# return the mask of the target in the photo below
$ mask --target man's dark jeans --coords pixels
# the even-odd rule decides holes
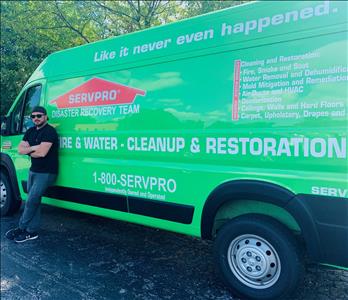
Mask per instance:
[[[28,196],[23,213],[20,219],[19,224],[19,228],[26,231],[31,232],[35,232],[39,229],[41,221],[41,198],[44,193],[48,187],[54,183],[57,177],[57,174],[43,173],[38,173],[30,171],[28,181],[27,187],[28,191]]]

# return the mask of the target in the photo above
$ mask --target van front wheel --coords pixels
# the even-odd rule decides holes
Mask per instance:
[[[0,204],[1,216],[4,216],[9,215],[15,213],[19,209],[21,202],[14,197],[10,182],[7,176],[4,172],[0,172]]]
[[[225,224],[218,232],[214,247],[214,257],[220,274],[225,283],[240,297],[251,299],[280,299],[289,296],[294,290],[299,283],[303,275],[303,265],[296,241],[288,230],[281,224],[277,221],[265,216],[255,215],[245,215],[236,218]]]

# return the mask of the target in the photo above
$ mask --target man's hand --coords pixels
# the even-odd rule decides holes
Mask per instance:
[[[33,152],[29,155],[34,158],[36,158],[45,157],[47,154],[52,145],[52,143],[48,142],[42,142],[38,145],[29,147],[35,152]]]
[[[26,155],[33,151],[34,151],[30,146],[28,142],[26,141],[21,141],[18,147],[18,153],[24,155]]]

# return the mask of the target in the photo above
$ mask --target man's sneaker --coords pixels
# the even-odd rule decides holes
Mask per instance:
[[[13,228],[8,231],[5,233],[5,237],[11,240],[13,240],[17,237],[24,232],[23,230],[17,227],[18,228]]]
[[[15,242],[17,243],[21,243],[26,241],[33,240],[38,238],[38,234],[34,232],[32,233],[25,231],[24,232],[20,234],[20,235],[15,238]]]

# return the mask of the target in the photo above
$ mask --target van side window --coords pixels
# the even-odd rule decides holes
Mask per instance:
[[[29,128],[35,126],[30,117],[30,115],[32,110],[35,106],[39,105],[41,93],[41,85],[37,85],[32,87],[31,87],[26,91],[23,92],[16,105],[12,113],[10,131],[10,135],[15,135],[25,133]]]
[[[41,85],[37,85],[32,87],[27,90],[26,97],[26,103],[24,109],[22,128],[21,133],[25,133],[28,129],[34,126],[34,124],[31,119],[30,116],[32,110],[35,106],[39,105],[41,93]]]
[[[17,134],[20,128],[21,123],[21,119],[23,107],[25,92],[23,92],[12,113],[11,121],[10,132],[12,135],[15,134]]]

